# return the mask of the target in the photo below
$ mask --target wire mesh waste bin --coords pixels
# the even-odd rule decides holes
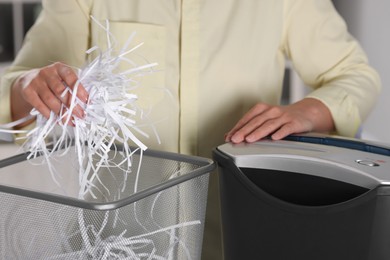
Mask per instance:
[[[132,155],[132,162],[135,168],[132,173],[126,176],[117,168],[102,168],[94,178],[93,192],[83,200],[78,199],[79,176],[74,167],[74,159],[71,154],[52,163],[57,172],[55,182],[46,165],[42,165],[38,158],[26,161],[27,153],[0,161],[0,259],[156,259],[200,259],[208,183],[208,176],[215,166],[211,160],[189,156],[148,150],[143,153],[139,175],[136,174],[141,156],[138,152]],[[113,159],[118,151],[113,151]]]
[[[329,136],[303,135],[290,137],[280,141],[266,140],[250,144],[224,144],[214,149],[214,159],[218,162],[219,168],[224,251],[225,259],[304,260],[390,260],[390,149],[368,142]]]

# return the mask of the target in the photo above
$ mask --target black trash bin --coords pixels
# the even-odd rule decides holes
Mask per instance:
[[[390,149],[372,143],[351,139],[342,139],[337,137],[304,135],[291,137],[278,141],[266,140],[250,144],[224,144],[214,149],[214,157],[219,166],[224,252],[226,260],[235,259],[286,260],[390,260]]]

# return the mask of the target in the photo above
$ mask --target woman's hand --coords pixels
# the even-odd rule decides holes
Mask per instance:
[[[234,143],[247,142],[254,142],[268,136],[275,140],[281,139],[291,134],[313,131],[320,132],[326,132],[333,131],[335,127],[331,114],[327,107],[320,101],[312,98],[311,98],[305,98],[300,101],[287,106],[274,106],[263,103],[260,103],[256,105],[243,116],[233,128],[225,135],[225,141]]]
[[[69,111],[64,111],[63,104],[66,108],[70,107],[71,96],[70,92],[63,95],[66,86],[73,90],[78,79],[76,73],[68,66],[62,63],[58,62],[42,68],[29,71],[18,78],[12,86],[11,97],[11,109],[13,120],[16,120],[24,117],[28,115],[32,108],[34,108],[40,112],[44,117],[49,118],[51,110],[53,111],[58,115]],[[80,83],[77,88],[77,96],[81,101],[86,102],[88,98],[88,93]],[[71,112],[73,116],[81,118],[84,116],[84,111],[78,104]],[[31,122],[27,122],[24,125],[25,125]]]

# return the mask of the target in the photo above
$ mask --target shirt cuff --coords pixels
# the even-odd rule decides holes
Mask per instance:
[[[20,76],[25,73],[24,69],[23,71],[16,71],[5,73],[2,77],[0,83],[0,124],[3,124],[11,122],[12,118],[11,117],[11,88],[16,79]]]
[[[358,108],[354,102],[351,99],[346,91],[342,89],[335,90],[334,88],[324,86],[310,93],[307,97],[314,98],[322,102],[329,109],[334,121],[335,127],[338,135],[349,137],[354,137],[358,131],[361,124],[361,119]]]

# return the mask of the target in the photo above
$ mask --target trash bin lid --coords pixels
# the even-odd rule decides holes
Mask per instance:
[[[227,143],[220,146],[216,149],[229,157],[238,168],[251,168],[268,169],[293,172],[328,178],[353,184],[368,188],[374,188],[380,185],[390,185],[390,149],[386,147],[364,141],[359,141],[356,139],[343,139],[338,137],[316,136],[305,135],[301,136],[291,136],[283,140],[276,141],[267,139],[252,143],[245,143],[237,144]]]

